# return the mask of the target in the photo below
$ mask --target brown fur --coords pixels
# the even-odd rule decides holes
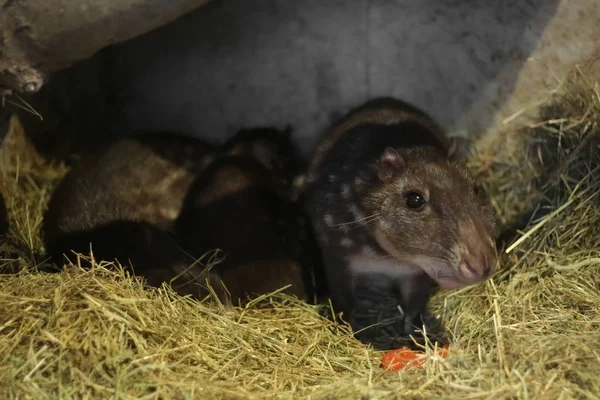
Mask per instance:
[[[212,147],[206,143],[198,140],[171,135],[151,134],[117,141],[104,150],[89,156],[71,169],[60,183],[50,201],[44,220],[44,236],[46,244],[50,248],[59,235],[88,230],[115,221],[146,222],[167,229],[179,214],[185,195],[195,176],[204,169],[211,159]]]
[[[258,295],[267,294],[291,284],[284,292],[304,300],[312,300],[313,295],[310,252],[316,250],[316,245],[311,243],[306,221],[300,209],[288,199],[289,186],[281,187],[278,176],[255,158],[246,154],[219,157],[197,180],[191,190],[177,225],[177,233],[185,249],[193,254],[201,254],[210,249],[221,249],[224,259],[213,268],[212,272],[221,281],[215,288],[222,302],[233,304],[242,304]]]
[[[133,139],[120,140],[85,160],[70,171],[54,193],[44,223],[44,235],[49,253],[55,262],[71,250],[87,254],[91,245],[96,260],[117,260],[126,265],[130,264],[135,273],[145,277],[153,287],[168,281],[179,294],[203,297],[207,295],[206,280],[225,299],[220,277],[231,287],[234,295],[243,291],[261,294],[277,289],[291,279],[293,286],[288,292],[306,298],[306,290],[298,257],[293,254],[295,241],[290,234],[299,231],[293,208],[286,198],[290,185],[289,179],[282,179],[282,166],[289,165],[285,173],[294,172],[295,162],[286,136],[275,137],[277,130],[258,128],[242,131],[218,150],[199,140],[171,135],[146,135]],[[195,260],[218,248],[233,249],[235,254],[217,267],[220,275],[204,269],[205,259],[193,266]],[[226,203],[233,197],[238,199],[241,192],[259,188],[261,192],[246,202]],[[227,159],[251,160],[248,168],[226,167]],[[178,221],[183,223],[175,226],[184,202],[191,203]],[[287,234],[280,236],[279,225],[282,221]],[[180,245],[191,243],[190,254]],[[185,200],[193,183],[194,189],[189,200]],[[234,259],[238,267],[228,269]],[[270,196],[276,196],[272,203],[268,203]],[[281,243],[281,237],[287,238],[289,242]],[[275,239],[274,251],[269,247]],[[238,256],[240,245],[244,250]],[[290,224],[285,217],[293,219]]]
[[[317,148],[312,158],[307,171],[307,177],[312,176],[317,170],[329,151],[334,147],[337,142],[346,132],[355,127],[366,124],[374,124],[390,126],[396,124],[408,121],[413,121],[427,127],[439,140],[443,145],[448,145],[448,140],[443,131],[431,118],[419,110],[407,104],[394,99],[380,98],[369,102],[352,110],[340,120],[331,126],[327,133]]]
[[[342,312],[355,329],[362,329],[367,322],[376,323],[378,318],[393,320],[400,318],[393,305],[394,301],[404,309],[402,316],[405,322],[392,329],[400,338],[414,331],[415,324],[425,311],[427,302],[436,287],[457,288],[482,282],[495,272],[497,265],[494,219],[488,198],[480,185],[475,182],[456,153],[456,144],[422,111],[395,99],[383,98],[370,101],[352,111],[330,128],[315,153],[302,194],[321,245],[329,290],[334,308]],[[385,346],[375,328],[372,334],[361,333],[364,340]],[[426,199],[418,202],[411,209],[410,199]],[[390,338],[388,345],[402,343]],[[357,293],[359,282],[362,295]]]
[[[268,127],[259,127],[250,129],[242,129],[231,139],[226,142],[222,147],[221,152],[226,155],[242,155],[251,156],[273,173],[273,177],[283,185],[290,186],[302,167],[300,160],[291,140],[291,135],[292,129],[288,127],[284,130]]]
[[[177,218],[188,190],[194,179],[210,162],[214,148],[203,141],[171,134],[144,134],[135,138],[121,139],[90,155],[70,170],[54,192],[45,215],[43,226],[43,235],[47,252],[53,262],[61,268],[63,255],[73,260],[73,253],[89,254],[91,249],[96,260],[118,261],[125,266],[131,266],[136,274],[145,276],[151,285],[159,285],[164,281],[169,282],[181,272],[182,276],[172,281],[173,287],[198,277],[185,269],[195,260],[183,252],[170,233],[173,221]]]

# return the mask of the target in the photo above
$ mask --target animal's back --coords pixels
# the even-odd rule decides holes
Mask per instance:
[[[328,154],[345,134],[352,129],[360,126],[369,124],[383,126],[387,126],[410,122],[426,127],[442,145],[448,145],[448,139],[443,131],[436,122],[425,113],[419,109],[409,104],[397,99],[388,97],[382,97],[373,99],[353,109],[329,127],[326,132],[316,150],[312,158],[307,171],[307,180],[311,180]]]
[[[169,236],[168,231],[179,212],[188,189],[197,173],[203,169],[210,160],[212,147],[202,141],[170,134],[145,134],[139,137],[119,140],[73,167],[59,184],[50,201],[43,223],[43,236],[48,254],[54,261],[71,251],[89,253],[91,243],[94,254],[101,258],[117,259],[121,262],[138,260],[138,264],[145,264],[149,260],[158,265],[162,259],[165,266],[180,256],[177,246]]]
[[[115,142],[106,149],[85,159],[71,170],[59,184],[49,204],[44,223],[44,238],[50,244],[60,235],[91,229],[115,221],[147,222],[166,228],[177,217],[187,190],[195,175],[204,168],[212,149],[208,144],[194,139],[182,138],[171,135],[150,134],[137,138],[125,139]]]

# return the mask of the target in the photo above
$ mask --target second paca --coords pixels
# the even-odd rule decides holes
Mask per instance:
[[[43,237],[47,253],[60,270],[65,256],[73,261],[76,253],[88,255],[91,251],[97,261],[118,261],[125,266],[130,266],[137,272],[142,273],[176,265],[188,265],[192,260],[181,251],[170,233],[173,221],[177,218],[187,191],[193,180],[213,159],[214,147],[203,141],[174,133],[145,133],[136,137],[116,140],[106,147],[88,155],[71,169],[59,184],[51,198],[43,222]]]
[[[299,168],[293,153],[285,149],[291,149],[291,143],[285,143],[283,136],[270,137],[247,132],[240,134],[235,142],[225,146],[222,156],[217,157],[205,171],[197,178],[190,190],[176,225],[176,231],[178,239],[186,251],[198,257],[207,251],[215,249],[220,250],[221,259],[211,271],[211,284],[221,300],[227,304],[242,305],[252,299],[287,287],[284,292],[305,301],[314,302],[323,294],[323,279],[319,261],[319,252],[307,217],[297,203],[291,199],[292,180]]]

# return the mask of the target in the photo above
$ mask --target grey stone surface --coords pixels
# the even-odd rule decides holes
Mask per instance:
[[[443,0],[214,0],[206,5],[168,25],[145,35],[105,50],[94,58],[56,75],[33,101],[47,118],[45,124],[31,123],[39,131],[61,120],[63,131],[72,131],[74,135],[105,135],[122,130],[171,130],[221,141],[243,126],[292,124],[297,141],[304,151],[310,151],[332,117],[374,96],[395,96],[423,108],[454,134],[462,135],[466,132],[493,131],[502,125],[502,120],[534,101],[556,84],[556,78],[575,63],[588,58],[600,45],[599,7],[596,0],[511,0],[497,1]]]
[[[88,58],[105,46],[132,38],[168,23],[203,4],[209,0],[69,0],[35,1],[0,0],[0,94],[12,91],[33,93],[41,88],[48,73],[67,67],[78,61]]]

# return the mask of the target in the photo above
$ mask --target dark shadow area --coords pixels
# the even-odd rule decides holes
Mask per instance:
[[[8,220],[8,216],[5,202],[4,197],[4,196],[0,191],[0,244],[4,241],[4,237],[8,231],[9,225]]]
[[[198,264],[192,267],[195,260],[181,249],[172,234],[150,223],[129,221],[114,221],[91,230],[63,234],[57,238],[47,251],[48,263],[41,266],[37,271],[44,272],[60,272],[66,261],[76,264],[80,262],[83,268],[91,268],[90,249],[96,262],[113,262],[118,261],[126,271],[145,278],[151,286],[159,287],[163,282],[170,283],[172,287],[182,295],[192,294],[197,297],[202,297],[208,294],[203,282],[203,264]],[[83,255],[79,260],[76,253]]]
[[[0,191],[0,274],[4,274],[15,273],[19,271],[20,267],[18,256],[8,242],[7,237],[9,232],[10,224],[6,204],[4,198],[4,194]]]
[[[10,123],[11,112],[14,111],[12,107],[7,107],[9,106],[2,107],[2,105],[0,102],[0,144],[1,145],[9,129]],[[0,101],[2,100],[0,97]]]
[[[214,0],[205,6],[153,32],[103,50],[90,59],[55,74],[39,94],[28,100],[45,117],[43,122],[23,112],[26,128],[42,152],[59,156],[95,146],[96,142],[122,131],[136,132],[151,128],[176,131],[220,142],[233,135],[241,126],[271,125],[278,126],[293,125],[294,139],[303,152],[309,152],[332,117],[373,97],[384,96],[398,97],[426,110],[446,128],[482,130],[491,122],[492,114],[511,93],[520,70],[556,9],[558,1],[530,0],[497,3],[429,0],[424,2],[375,0],[340,0],[332,2],[269,0]]]
[[[55,239],[53,244],[49,244],[47,254],[51,262],[62,268],[65,257],[72,262],[77,262],[74,253],[89,255],[91,250],[96,261],[108,261],[113,262],[117,260],[125,266],[131,264],[140,272],[145,268],[151,269],[155,266],[162,266],[166,268],[174,263],[183,261],[189,262],[190,258],[183,255],[173,239],[167,232],[150,223],[129,221],[114,221],[92,230],[75,232],[61,235]],[[86,264],[87,268],[91,264]]]

